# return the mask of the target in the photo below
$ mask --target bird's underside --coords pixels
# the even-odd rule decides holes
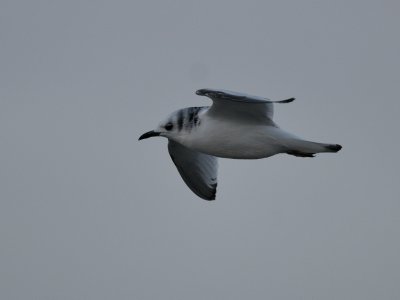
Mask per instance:
[[[210,119],[206,119],[206,124],[196,132],[192,132],[192,139],[182,144],[195,151],[222,158],[241,159],[257,159],[266,158],[278,154],[287,154],[299,157],[314,157],[316,153],[329,152],[336,152],[340,150],[340,146],[336,145],[307,141],[286,132],[275,126],[263,125],[253,126],[252,131],[244,126],[239,126],[225,122],[224,126],[219,126],[219,131],[213,130],[217,124]],[[208,136],[206,139],[200,137]]]

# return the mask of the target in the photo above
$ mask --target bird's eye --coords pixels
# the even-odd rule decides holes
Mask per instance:
[[[173,126],[173,124],[172,123],[168,123],[165,125],[165,129],[168,131],[172,130]]]

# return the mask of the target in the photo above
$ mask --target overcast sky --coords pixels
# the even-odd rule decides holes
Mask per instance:
[[[396,1],[174,1],[22,1],[0,0],[0,299],[150,299],[231,299],[400,299],[400,200],[399,168],[400,2]],[[165,139],[157,138],[137,142],[139,135],[152,129],[169,113],[181,107],[209,105],[210,100],[194,95],[194,90],[205,87],[229,89],[276,99],[296,97],[296,102],[276,107],[275,120],[284,129],[311,140],[343,144],[343,150],[336,154],[321,154],[312,159],[280,155],[261,160],[220,160],[217,201],[209,202],[196,197],[184,184],[168,155]]]

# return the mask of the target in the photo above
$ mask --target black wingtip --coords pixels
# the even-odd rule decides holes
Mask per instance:
[[[291,98],[278,101],[278,103],[289,103],[294,101],[296,99],[293,97]]]
[[[342,148],[342,146],[338,144],[331,144],[333,145],[328,145],[327,148],[328,149],[332,151],[333,152],[337,152],[341,150]]]
[[[197,194],[197,196],[198,196],[202,199],[208,201],[215,201],[216,197],[216,195],[215,194],[211,195],[201,195]]]
[[[196,91],[195,94],[201,96],[205,96],[209,90],[207,89],[200,89]]]
[[[214,201],[216,198],[217,187],[217,183],[213,183],[215,184],[211,184],[211,189],[212,187],[211,193],[207,195],[198,195],[203,199],[209,201]]]

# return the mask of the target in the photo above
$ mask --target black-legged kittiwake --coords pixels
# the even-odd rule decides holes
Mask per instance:
[[[315,153],[328,152],[338,152],[343,146],[335,144],[318,143],[304,140],[279,128],[273,120],[273,103],[288,103],[294,101],[294,97],[285,100],[275,101],[266,98],[224,90],[208,89],[201,89],[196,91],[197,95],[210,97],[213,103],[210,107],[189,107],[175,111],[159,124],[157,128],[142,135],[139,140],[157,136],[168,137],[168,149],[172,159],[184,181],[195,194],[206,200],[215,200],[217,181],[217,157],[237,159],[257,159],[269,157],[280,153],[284,153],[300,157],[314,157]]]

